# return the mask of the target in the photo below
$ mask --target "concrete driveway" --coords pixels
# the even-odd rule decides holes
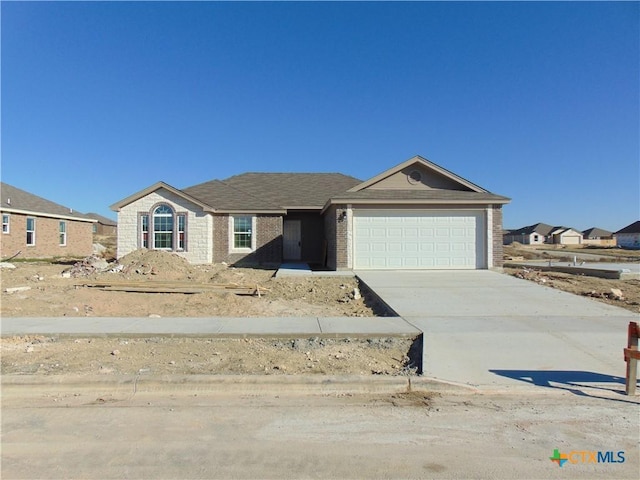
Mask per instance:
[[[640,320],[639,316],[629,311],[499,273],[488,271],[357,271],[357,275],[402,317],[424,332],[423,373],[429,377],[488,390],[500,390],[529,386],[558,388],[573,391],[585,387],[597,388],[608,393],[624,391],[625,366],[622,350],[626,345],[627,322]]]

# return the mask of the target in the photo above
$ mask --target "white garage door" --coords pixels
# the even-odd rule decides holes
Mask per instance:
[[[485,267],[484,252],[484,233],[483,216],[482,212],[466,211],[390,211],[354,210],[354,232],[353,236],[354,268],[359,269],[473,269]]]

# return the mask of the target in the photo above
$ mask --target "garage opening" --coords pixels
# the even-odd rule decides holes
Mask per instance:
[[[485,240],[486,234],[484,212],[469,210],[359,210],[354,210],[353,247],[354,269],[477,269],[486,268]]]

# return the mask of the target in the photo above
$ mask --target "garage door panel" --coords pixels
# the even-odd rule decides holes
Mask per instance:
[[[354,238],[353,242],[354,268],[371,269],[467,269],[483,268],[483,229],[482,213],[477,211],[365,211],[360,212],[356,210],[354,214]]]

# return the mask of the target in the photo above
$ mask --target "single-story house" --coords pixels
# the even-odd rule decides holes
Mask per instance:
[[[518,242],[525,245],[559,244],[564,245],[576,245],[582,243],[582,233],[572,228],[561,226],[553,226],[543,223],[539,223],[507,232],[503,239],[505,246],[514,242]]]
[[[111,208],[118,212],[117,257],[121,257],[139,248],[158,249],[177,253],[192,263],[277,264],[287,261],[300,261],[319,264],[335,270],[350,269],[488,269],[502,266],[502,207],[510,199],[495,194],[421,157],[416,156],[366,181],[338,173],[245,173],[222,180],[213,180],[187,188],[178,189],[164,182],[158,182],[114,204]]]
[[[538,223],[536,224],[509,231],[505,234],[503,240],[505,245],[509,245],[514,242],[517,242],[524,245],[537,245],[547,243],[547,238],[554,229],[552,226],[542,223]]]
[[[117,222],[99,214],[95,213],[87,213],[86,216],[97,221],[93,225],[93,233],[96,235],[107,236],[111,236],[115,237],[117,234]]]
[[[617,246],[623,248],[636,249],[640,249],[640,221],[637,221],[629,225],[614,233],[615,238]]]
[[[592,227],[582,232],[583,238],[583,244],[586,245],[606,247],[611,247],[616,245],[615,240],[613,236],[613,232],[602,229],[596,227]]]
[[[0,255],[2,259],[10,258],[19,253],[20,258],[82,257],[91,255],[93,242],[92,227],[95,220],[71,209],[2,182],[0,186],[0,209],[2,216],[2,231],[0,249]]]
[[[551,243],[555,244],[566,245],[582,245],[583,237],[581,232],[573,228],[560,226],[561,227],[555,227],[550,234]]]

